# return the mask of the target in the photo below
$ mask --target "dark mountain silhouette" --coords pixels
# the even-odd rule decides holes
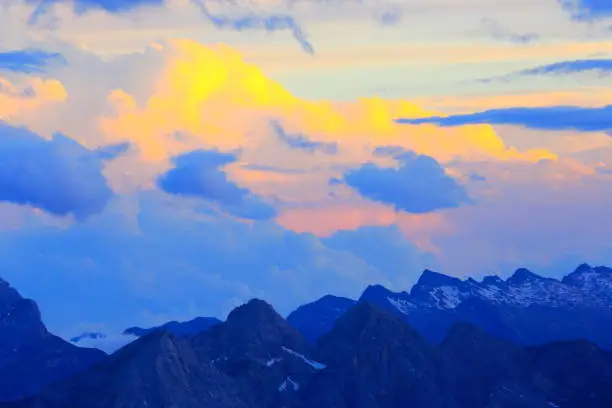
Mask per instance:
[[[125,408],[161,408],[165,407],[196,408],[246,408],[251,406],[241,399],[242,390],[238,384],[216,369],[211,362],[199,359],[186,341],[166,332],[156,331],[131,343],[93,367],[89,371],[49,387],[38,396],[15,404],[15,408],[19,407],[38,408],[75,408],[79,407],[98,408],[120,407]]]
[[[609,408],[611,399],[612,356],[587,341],[560,342],[525,348],[503,339],[498,339],[472,324],[456,323],[440,345],[432,344],[397,315],[363,300],[350,308],[336,322],[331,330],[314,346],[277,314],[271,306],[260,300],[253,300],[232,312],[226,321],[194,336],[178,337],[166,331],[154,331],[106,357],[86,371],[49,386],[39,395],[17,402],[0,405],[4,408],[244,408],[394,408],[417,407],[464,408],[533,408],[570,407]]]
[[[24,298],[4,280],[0,279],[0,400],[4,401],[18,399],[38,392],[46,385],[52,382],[66,378],[89,367],[93,363],[101,359],[106,355],[102,351],[77,347],[48,332],[42,321],[38,306],[34,301]]]
[[[301,306],[287,316],[287,320],[290,324],[301,332],[310,342],[315,343],[317,339],[332,329],[337,319],[345,313],[349,309],[356,304],[356,300],[329,295],[327,295],[314,302]]]

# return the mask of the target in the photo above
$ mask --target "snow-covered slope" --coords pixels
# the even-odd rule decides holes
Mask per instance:
[[[522,267],[506,280],[496,276],[488,276],[480,281],[470,278],[464,280],[428,270],[424,271],[410,292],[393,292],[380,285],[369,286],[363,293],[359,301],[372,303],[398,314],[429,339],[437,342],[442,341],[451,326],[459,321],[467,321],[489,331],[494,335],[524,344],[537,344],[548,341],[586,338],[612,350],[612,331],[605,329],[612,326],[612,268],[594,267],[584,264],[561,280],[542,277]],[[302,321],[316,326],[318,316],[323,316],[326,326],[331,326],[330,316],[337,318],[338,313],[325,312],[326,305],[320,300],[307,307],[301,307],[302,311],[312,310],[313,316],[302,316]],[[311,328],[302,324],[296,328],[307,333]],[[318,332],[319,338],[325,332]]]

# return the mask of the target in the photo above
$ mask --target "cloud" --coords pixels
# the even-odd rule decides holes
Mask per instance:
[[[563,61],[537,66],[533,68],[525,69],[513,72],[506,75],[495,77],[480,79],[479,82],[508,81],[517,78],[527,76],[550,75],[569,75],[578,73],[591,72],[597,73],[601,77],[610,75],[612,72],[612,59],[582,59],[578,60]]]
[[[449,127],[478,124],[517,125],[535,129],[550,130],[576,130],[586,132],[599,132],[612,130],[612,105],[592,108],[571,106],[531,107],[533,108],[519,107],[490,110],[468,114],[454,115],[444,117],[438,116],[409,119],[397,119],[396,123],[417,125],[424,124],[434,124],[444,127]]]
[[[20,50],[16,51],[12,51],[0,52],[0,70],[6,70],[10,71],[29,74],[34,73],[41,73],[47,70],[48,65],[55,63],[65,64],[66,62],[63,56],[57,53],[50,53],[40,50]]]
[[[26,115],[44,106],[65,101],[68,96],[66,89],[59,81],[52,79],[45,80],[40,78],[29,77],[21,84],[15,84],[1,77],[0,78],[0,119],[5,120],[16,117]]]
[[[0,201],[36,207],[58,216],[72,215],[79,221],[102,211],[112,195],[102,172],[103,161],[93,152],[67,137],[57,134],[49,141],[24,128],[16,128],[0,121]]]
[[[282,313],[287,313],[297,306],[329,293],[355,297],[369,284],[382,283],[397,289],[405,289],[404,283],[413,282],[424,267],[431,266],[421,252],[402,238],[395,228],[383,227],[343,232],[337,239],[322,240],[311,234],[299,234],[283,228],[271,221],[248,223],[226,217],[208,217],[190,206],[189,202],[151,191],[132,197],[114,196],[107,210],[95,224],[77,224],[65,229],[39,229],[34,226],[0,234],[0,269],[5,271],[3,276],[28,296],[38,299],[50,329],[74,334],[83,330],[66,326],[89,323],[107,323],[105,332],[115,332],[131,325],[151,326],[170,320],[185,320],[198,316],[216,316],[222,318],[233,307],[253,297],[266,298]],[[122,203],[135,201],[137,213],[126,212]],[[392,260],[402,260],[402,268],[384,269]],[[376,258],[376,250],[384,255]]]
[[[612,59],[587,59],[583,60],[563,61],[539,66],[524,70],[519,71],[514,75],[520,75],[524,76],[531,75],[564,75],[588,71],[594,71],[599,73],[602,75],[609,75],[612,71]]]
[[[564,9],[571,13],[572,17],[577,20],[588,21],[603,18],[612,17],[612,3],[607,0],[558,0]]]
[[[286,14],[260,15],[252,13],[239,17],[232,17],[225,15],[215,15],[211,13],[205,5],[203,0],[192,0],[199,8],[203,15],[217,28],[229,28],[237,31],[252,30],[264,30],[270,32],[288,30],[298,42],[306,53],[313,55],[315,51],[313,46],[308,40],[305,32],[293,16]]]
[[[272,218],[277,214],[274,208],[247,189],[239,187],[228,179],[226,173],[220,168],[237,160],[236,155],[208,150],[200,150],[187,153],[172,159],[175,167],[158,178],[158,186],[167,193],[177,195],[197,197],[218,204],[223,211],[241,218],[260,220]]]
[[[443,209],[454,208],[471,201],[463,186],[447,174],[440,164],[433,158],[411,152],[406,152],[396,158],[400,165],[396,168],[384,168],[372,163],[367,163],[356,169],[347,171],[343,177],[344,183],[365,197],[375,201],[391,205],[397,210],[417,214],[421,214]]]
[[[307,153],[312,154],[319,152],[329,155],[333,155],[338,153],[338,147],[336,143],[330,143],[313,141],[304,135],[302,134],[293,134],[287,133],[280,123],[277,121],[271,121],[271,127],[278,138],[285,144],[291,148],[303,151]]]
[[[539,35],[534,33],[518,34],[511,31],[494,20],[489,18],[484,18],[480,21],[483,28],[489,35],[495,39],[502,41],[508,41],[513,43],[524,44],[528,44],[536,41],[540,39]]]
[[[506,145],[490,126],[484,125],[452,129],[408,129],[393,122],[394,118],[431,116],[439,114],[404,100],[386,100],[376,97],[344,102],[303,99],[293,94],[255,65],[247,62],[241,53],[227,46],[205,46],[190,40],[176,40],[163,45],[164,62],[155,66],[160,72],[149,86],[150,91],[133,97],[125,91],[115,90],[108,99],[116,114],[108,114],[100,120],[101,130],[109,143],[128,141],[136,145],[146,162],[163,162],[169,157],[200,148],[217,148],[223,151],[245,148],[245,160],[252,164],[263,164],[286,168],[310,168],[317,166],[363,163],[370,158],[371,148],[393,144],[432,157],[442,162],[458,157],[465,159],[526,160],[530,161],[555,157],[550,151],[542,150],[519,151]],[[312,141],[336,144],[341,154],[309,157],[296,151],[291,155],[278,139],[270,140],[270,120],[276,120],[291,134],[306,134]],[[249,152],[257,152],[257,157],[251,157]],[[177,134],[184,136],[179,140]]]
[[[41,15],[48,11],[49,8],[56,4],[64,3],[73,5],[74,10],[78,13],[82,13],[94,9],[100,9],[110,13],[119,13],[128,12],[141,7],[152,6],[160,6],[166,3],[166,0],[26,0],[26,2],[36,6],[34,13],[36,15]]]

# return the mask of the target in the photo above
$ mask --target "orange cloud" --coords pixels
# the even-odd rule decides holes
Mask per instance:
[[[224,45],[205,46],[191,40],[176,40],[154,49],[167,55],[166,63],[146,102],[141,106],[124,90],[116,90],[107,97],[116,114],[100,120],[101,131],[110,142],[131,141],[140,151],[140,159],[157,169],[163,169],[171,156],[198,148],[241,149],[241,161],[227,168],[230,177],[261,195],[276,198],[285,203],[318,203],[314,208],[283,208],[278,220],[282,225],[295,230],[327,235],[339,229],[352,229],[364,224],[381,225],[396,222],[396,214],[385,207],[358,200],[358,207],[341,204],[328,196],[327,179],[340,174],[343,168],[379,158],[372,158],[372,150],[378,146],[395,145],[433,157],[442,163],[457,159],[464,161],[514,161],[537,162],[543,159],[556,159],[555,155],[545,149],[519,150],[506,145],[489,125],[476,125],[453,128],[396,125],[394,119],[400,117],[419,117],[439,114],[407,101],[366,98],[351,102],[333,102],[322,100],[304,100],[293,95],[279,83],[269,78],[255,65],[245,62],[241,54]],[[282,145],[275,137],[270,127],[271,119],[280,121],[287,132],[303,134],[314,141],[337,143],[340,153],[336,155],[310,155]],[[271,166],[301,171],[287,172],[264,172],[243,167],[245,163]],[[433,247],[426,237],[417,239],[425,247]],[[110,173],[114,174],[125,173],[125,167]]]
[[[169,55],[165,68],[144,107],[138,107],[132,98],[120,89],[108,96],[117,111],[117,116],[102,119],[101,126],[104,133],[112,140],[131,140],[140,148],[144,159],[152,161],[164,161],[171,155],[198,147],[213,146],[223,149],[254,147],[260,142],[256,135],[269,131],[268,122],[271,118],[281,119],[289,131],[303,132],[315,140],[338,142],[344,153],[357,160],[366,160],[369,156],[369,149],[380,145],[395,144],[444,161],[459,156],[467,159],[485,157],[506,160],[535,160],[554,157],[546,151],[521,152],[506,146],[489,125],[482,125],[443,129],[432,126],[409,127],[396,125],[392,119],[399,117],[438,115],[405,101],[389,101],[378,98],[368,98],[349,103],[337,103],[303,100],[294,96],[277,82],[267,78],[259,68],[244,61],[241,54],[228,47],[220,45],[209,47],[190,40],[175,40],[164,46]]]
[[[22,84],[18,85],[12,83],[6,79],[0,77],[0,119],[6,121],[18,120],[20,117],[46,105],[65,101],[68,96],[67,92],[63,86],[59,81],[52,79],[46,80],[39,78],[26,78]]]

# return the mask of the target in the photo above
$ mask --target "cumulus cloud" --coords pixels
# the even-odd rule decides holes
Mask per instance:
[[[454,208],[471,201],[464,187],[446,173],[443,167],[433,158],[411,152],[405,152],[395,157],[399,163],[398,168],[390,168],[382,167],[372,163],[367,163],[358,168],[347,171],[343,177],[344,183],[355,190],[366,198],[393,206],[397,210],[417,214],[421,214],[443,209]]]
[[[397,123],[417,125],[422,124],[434,124],[444,127],[449,127],[478,124],[517,125],[535,129],[550,130],[576,130],[586,132],[597,132],[608,131],[612,129],[612,105],[601,107],[554,106],[544,107],[519,107],[489,110],[480,112],[442,117],[438,116],[409,119],[402,118],[396,120]]]
[[[47,80],[39,78],[29,77],[22,83],[16,84],[0,77],[0,119],[4,120],[25,115],[42,107],[65,101],[68,95],[64,87],[59,81],[51,79]]]
[[[212,217],[204,215],[185,200],[161,196],[159,192],[150,191],[131,198],[115,196],[97,224],[76,224],[66,229],[40,229],[33,227],[0,234],[0,266],[4,277],[30,297],[38,299],[50,329],[71,333],[80,332],[76,327],[69,330],[68,324],[105,322],[109,324],[105,332],[116,332],[132,325],[151,326],[170,320],[185,320],[198,316],[215,316],[221,318],[233,307],[253,297],[261,297],[270,301],[282,313],[288,313],[296,306],[328,293],[356,297],[368,284],[381,283],[397,289],[406,289],[406,284],[414,282],[423,268],[429,266],[428,258],[401,237],[396,228],[382,227],[345,231],[335,239],[323,240],[309,233],[298,234],[269,221],[249,224],[229,217]],[[124,202],[137,199],[138,213],[132,214],[122,209]],[[402,268],[383,269],[393,259],[403,261]],[[352,248],[350,242],[362,244]],[[376,258],[377,249],[383,255]],[[67,294],[58,298],[57,292]],[[130,227],[135,220],[137,228]]]
[[[112,194],[102,173],[103,161],[99,156],[71,139],[56,133],[50,141],[24,128],[16,128],[0,121],[0,201],[36,207],[58,216],[73,215],[76,219],[83,220],[91,215],[101,213]]]
[[[16,51],[10,51],[0,52],[0,70],[6,70],[14,72],[31,74],[32,73],[41,73],[46,71],[48,66],[49,65],[54,63],[65,64],[66,62],[63,56],[57,53],[51,53],[41,50],[18,50]]]
[[[466,128],[427,130],[405,128],[394,123],[394,118],[433,116],[438,115],[408,101],[386,100],[375,97],[343,102],[303,99],[293,94],[255,65],[250,63],[237,51],[225,46],[206,46],[190,40],[176,40],[165,45],[164,52],[167,57],[149,92],[137,100],[128,93],[116,91],[108,99],[116,105],[117,115],[104,117],[101,122],[103,132],[112,142],[129,141],[137,145],[146,161],[165,161],[169,155],[175,155],[204,146],[215,147],[225,151],[247,146],[246,153],[253,151],[260,141],[257,135],[270,135],[270,119],[278,120],[289,133],[308,135],[312,141],[336,144],[343,154],[332,156],[314,155],[315,160],[325,160],[324,165],[346,161],[353,164],[367,160],[369,155],[367,147],[394,144],[443,161],[458,157],[469,159],[476,157],[503,160],[534,160],[554,157],[551,152],[544,150],[519,151],[506,145],[490,126],[483,125]],[[264,164],[248,159],[252,163],[295,168],[294,156],[269,154],[257,148],[259,159],[263,156]],[[176,136],[177,132],[186,136],[179,141]],[[138,100],[145,100],[141,106]]]
[[[310,140],[308,137],[302,134],[291,134],[287,132],[278,121],[272,121],[271,126],[276,136],[285,144],[291,148],[303,151],[307,153],[312,154],[319,152],[330,155],[338,154],[338,147],[336,143],[330,142],[319,142]]]
[[[272,218],[277,214],[274,208],[247,189],[239,187],[228,179],[226,173],[220,168],[237,160],[237,155],[208,150],[200,150],[183,154],[172,159],[174,167],[159,177],[158,184],[161,189],[170,194],[202,198],[219,205],[223,211],[241,218],[260,220]]]

